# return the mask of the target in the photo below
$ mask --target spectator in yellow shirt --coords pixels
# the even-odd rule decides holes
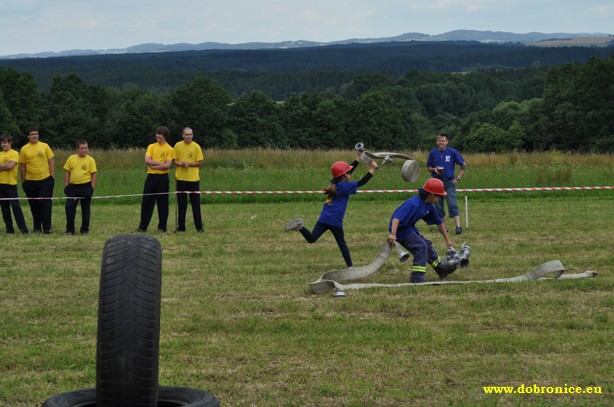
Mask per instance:
[[[165,126],[157,127],[156,134],[156,142],[149,145],[146,151],[145,158],[145,163],[147,167],[147,176],[144,187],[141,209],[141,220],[136,232],[146,232],[152,217],[154,208],[157,205],[158,216],[159,220],[158,227],[158,231],[163,233],[167,231],[167,225],[169,209],[169,170],[172,164],[173,158],[173,149],[167,142],[170,135],[169,129]]]
[[[28,202],[32,213],[33,223],[33,232],[38,233],[42,232],[50,235],[52,226],[52,200],[55,181],[54,180],[55,165],[54,160],[54,155],[48,144],[39,141],[39,130],[35,127],[29,127],[27,131],[29,143],[22,147],[19,158],[22,184],[25,193],[28,198]]]
[[[199,170],[204,158],[201,147],[197,143],[193,141],[193,130],[188,127],[183,129],[182,136],[183,140],[175,144],[174,148],[173,161],[176,167],[175,173],[178,209],[178,221],[177,232],[186,232],[185,222],[186,218],[188,195],[190,201],[195,227],[198,232],[204,232],[200,206],[200,193],[180,193],[180,191],[200,191],[199,180]]]
[[[89,231],[91,209],[91,199],[93,195],[97,180],[97,168],[94,158],[90,156],[87,141],[81,139],[76,142],[76,154],[71,155],[67,160],[64,166],[65,173],[64,180],[64,191],[67,198],[65,207],[66,217],[66,235],[75,235],[75,220],[77,205],[81,202],[82,220],[80,230],[80,234],[87,234]]]
[[[11,214],[11,207],[19,230],[24,234],[29,233],[21,207],[18,200],[17,177],[19,157],[19,153],[12,149],[12,137],[9,135],[4,135],[0,137],[0,143],[2,150],[0,153],[0,198],[4,199],[0,201],[2,216],[6,226],[6,233],[10,234],[14,234],[14,227]]]

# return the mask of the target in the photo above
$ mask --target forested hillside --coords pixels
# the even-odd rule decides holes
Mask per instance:
[[[121,88],[132,86],[158,91],[170,91],[203,75],[215,80],[236,96],[255,90],[259,90],[277,100],[286,99],[292,92],[319,92],[330,88],[337,89],[358,73],[377,72],[399,76],[413,70],[445,73],[462,72],[498,68],[548,67],[572,63],[583,63],[594,57],[603,58],[614,54],[614,48],[582,47],[531,47],[520,44],[487,44],[471,41],[423,42],[410,41],[370,44],[353,44],[287,49],[217,50],[47,58],[40,59],[0,60],[0,66],[15,68],[19,72],[30,73],[42,89],[48,89],[54,76],[64,76],[73,73],[89,84]]]
[[[22,131],[29,124],[39,125],[43,139],[54,146],[71,147],[77,138],[86,138],[92,146],[102,148],[143,147],[154,140],[152,131],[159,125],[168,125],[176,141],[184,125],[194,128],[196,138],[204,147],[347,148],[360,140],[375,148],[415,149],[433,147],[436,132],[449,132],[452,145],[466,151],[527,151],[552,149],[604,152],[614,150],[614,57],[612,48],[535,48],[467,43],[426,44],[418,43],[374,45],[358,45],[282,51],[206,51],[164,54],[83,57],[1,61],[9,67],[0,68],[0,132],[14,135],[16,148],[26,141]]]

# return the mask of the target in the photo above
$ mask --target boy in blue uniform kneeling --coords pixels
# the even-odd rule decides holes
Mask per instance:
[[[436,178],[430,178],[425,183],[423,187],[418,189],[418,194],[408,199],[394,211],[389,224],[389,235],[388,240],[391,245],[398,243],[413,255],[412,271],[410,277],[410,283],[421,283],[426,282],[425,275],[427,263],[431,265],[442,279],[454,271],[455,267],[451,268],[447,267],[443,258],[438,256],[430,241],[422,236],[415,224],[422,219],[429,225],[436,225],[443,237],[448,248],[452,248],[453,244],[449,237],[444,222],[439,215],[435,205],[438,199],[446,194],[443,182]]]

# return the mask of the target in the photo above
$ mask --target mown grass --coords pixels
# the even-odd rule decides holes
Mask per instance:
[[[259,149],[249,150],[212,150],[204,151],[205,158],[201,173],[201,191],[318,191],[329,184],[331,163],[340,160],[352,162],[356,152],[336,150],[324,151]],[[563,186],[598,186],[611,185],[614,178],[614,155],[570,154],[558,152],[543,153],[477,154],[465,155],[469,168],[459,188],[471,189],[480,188],[546,187]],[[101,203],[111,204],[139,203],[140,197],[129,196],[141,193],[146,173],[143,161],[144,150],[133,149],[129,150],[92,151],[99,168],[99,183],[96,193],[97,197],[110,196],[111,198],[100,198]],[[411,184],[403,181],[400,175],[403,160],[399,159],[377,171],[376,176],[365,188],[394,190],[418,188],[429,176],[424,166],[429,152],[423,151],[402,151],[420,163],[421,173],[417,182]],[[202,200],[207,203],[233,203],[295,201],[320,201],[320,195],[294,194],[272,196],[268,195],[203,195]],[[56,151],[56,197],[63,197],[63,164],[71,151]],[[368,169],[363,163],[354,174],[354,179],[359,179]],[[360,194],[357,199],[374,199],[368,194]],[[490,199],[498,194],[490,193],[480,197]],[[387,195],[381,194],[377,199],[390,199]],[[477,193],[469,193],[469,197],[477,197]],[[592,191],[591,196],[602,193]],[[117,195],[128,195],[121,199]],[[499,193],[505,196],[510,193]]]
[[[516,276],[550,260],[561,260],[570,274],[594,269],[600,276],[594,279],[504,284],[475,284],[434,287],[381,288],[349,291],[346,298],[310,294],[308,284],[326,271],[343,267],[343,261],[332,236],[326,235],[314,245],[307,245],[298,234],[281,231],[286,220],[303,215],[309,227],[315,223],[321,207],[321,198],[296,202],[208,203],[203,206],[206,233],[156,234],[163,246],[163,278],[160,383],[207,389],[229,406],[398,405],[609,405],[612,399],[613,297],[614,286],[611,241],[614,224],[612,190],[577,193],[555,192],[536,194],[475,194],[469,199],[470,221],[464,236],[452,238],[457,245],[466,240],[473,250],[470,267],[453,275],[454,279],[469,280]],[[54,235],[3,236],[0,273],[0,406],[35,406],[56,393],[94,386],[98,282],[103,244],[110,236],[131,232],[137,225],[140,207],[137,203],[112,204],[110,200],[94,200],[92,231],[88,236],[62,236],[63,206],[54,204]],[[383,242],[390,213],[409,194],[368,194],[373,198],[352,197],[346,219],[346,234],[356,266],[369,263]],[[601,386],[602,394],[533,395],[485,395],[481,386],[535,384],[546,386]],[[409,266],[392,259],[364,282],[394,283],[407,281]],[[268,169],[237,169],[223,189],[234,190]],[[303,173],[318,174],[323,160],[334,161],[340,152],[324,152],[325,159],[309,152]],[[593,170],[585,161],[579,170],[598,176],[612,170],[610,156]],[[443,251],[442,240],[431,227],[420,228]],[[300,184],[282,177],[273,182],[292,190]],[[466,181],[480,178],[479,170],[473,168]],[[383,182],[385,166],[370,185]],[[327,165],[315,185],[327,180]],[[590,185],[609,184],[598,179],[590,179]],[[430,268],[426,277],[435,279]]]

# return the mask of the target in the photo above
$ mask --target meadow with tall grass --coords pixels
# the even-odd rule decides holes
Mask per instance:
[[[614,191],[610,190],[459,193],[464,226],[466,196],[470,219],[463,235],[452,237],[456,246],[465,241],[472,247],[471,264],[448,278],[463,281],[518,276],[549,260],[561,260],[569,274],[592,270],[600,274],[593,279],[364,289],[349,291],[346,298],[311,294],[308,284],[325,272],[345,266],[332,235],[326,235],[310,246],[295,232],[283,233],[284,222],[301,215],[311,227],[319,215],[323,197],[318,194],[243,195],[202,195],[205,234],[194,232],[188,212],[188,232],[157,234],[163,249],[162,317],[160,343],[160,384],[208,389],[227,406],[301,406],[324,405],[362,406],[433,405],[611,405],[613,385],[614,258],[612,249]],[[103,245],[110,236],[132,232],[138,224],[140,197],[145,177],[142,150],[92,152],[99,166],[99,183],[93,204],[91,232],[86,236],[64,236],[63,200],[53,204],[53,235],[3,235],[0,262],[0,407],[37,406],[56,393],[94,386],[98,283]],[[209,191],[273,191],[318,190],[328,184],[331,162],[354,159],[353,151],[206,150],[200,188]],[[614,185],[614,156],[550,152],[529,154],[465,155],[469,168],[459,188],[603,186]],[[386,236],[389,216],[410,193],[362,193],[351,198],[345,222],[346,235],[355,265],[370,264]],[[422,173],[416,184],[400,180],[401,161],[380,168],[365,189],[415,189],[428,177],[424,170],[427,151],[405,152],[420,162]],[[396,283],[408,281],[409,265],[391,257],[381,269],[363,282]],[[537,394],[517,391],[532,385],[547,388],[597,388],[595,393]],[[424,224],[419,227],[441,253],[445,245],[435,229]],[[56,151],[57,181],[61,184],[61,167],[71,151]],[[517,393],[487,394],[486,386],[511,386]],[[360,178],[368,168],[361,164],[353,178]],[[429,268],[427,278],[435,281],[437,275]],[[25,217],[31,223],[29,210],[23,202]],[[56,185],[56,197],[63,197],[61,186]]]

